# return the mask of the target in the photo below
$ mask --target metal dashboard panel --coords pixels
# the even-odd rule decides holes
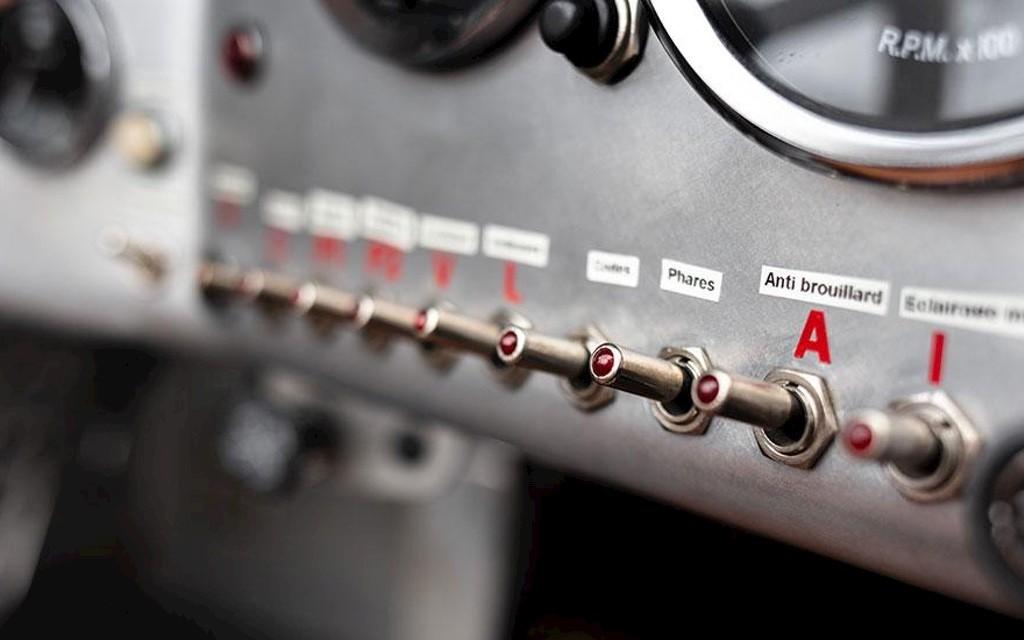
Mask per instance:
[[[172,71],[144,94],[182,115],[186,143],[165,184],[176,205],[161,216],[154,192],[127,205],[126,186],[138,182],[105,146],[75,173],[49,181],[5,162],[0,170],[6,196],[37,212],[8,211],[12,231],[0,244],[0,260],[9,274],[0,293],[7,307],[34,317],[58,317],[67,325],[156,338],[207,349],[232,349],[298,365],[366,393],[515,444],[534,456],[796,544],[968,600],[1013,610],[971,555],[963,501],[922,505],[904,500],[877,467],[854,463],[833,445],[812,471],[784,467],[761,455],[750,428],[716,419],[706,436],[676,436],[657,426],[645,401],[621,395],[605,410],[583,415],[566,402],[553,379],[535,374],[516,392],[497,384],[482,362],[467,356],[446,374],[431,368],[413,344],[396,344],[384,354],[370,349],[355,334],[319,339],[298,318],[272,324],[251,309],[204,309],[195,286],[198,223],[206,216],[205,253],[252,267],[264,263],[265,232],[256,203],[244,211],[241,226],[226,230],[213,223],[206,182],[213,167],[226,163],[251,169],[261,191],[326,189],[385,198],[424,213],[536,231],[551,237],[548,266],[517,268],[518,303],[504,301],[504,263],[481,256],[458,258],[449,289],[435,288],[429,251],[406,254],[400,280],[365,273],[366,242],[349,243],[343,267],[324,271],[311,268],[308,236],[297,236],[285,270],[418,305],[440,298],[479,318],[511,305],[547,334],[560,335],[593,321],[620,344],[652,355],[664,346],[703,346],[717,365],[759,378],[780,365],[817,372],[830,382],[840,414],[926,389],[931,325],[898,317],[898,290],[908,286],[1005,294],[1024,292],[1022,195],[1015,189],[969,192],[909,191],[810,172],[758,146],[719,117],[684,80],[655,39],[648,43],[645,60],[629,78],[612,88],[593,83],[544,47],[531,28],[503,51],[472,68],[435,74],[397,68],[356,48],[316,1],[220,0],[211,3],[201,45],[188,34],[199,23],[200,3],[168,3],[141,16],[130,2],[116,3],[125,39],[160,51],[156,67]],[[1024,430],[1024,401],[1016,391],[1024,345],[1019,339],[945,327],[948,336],[944,388],[960,402],[990,444]],[[811,305],[757,294],[762,264],[889,281],[894,295],[885,317],[826,307],[832,363],[792,355]],[[156,228],[177,258],[163,292],[141,295],[138,284],[97,254],[92,239],[110,223]],[[242,87],[226,79],[216,58],[222,35],[231,25],[262,24],[269,39],[269,63],[258,85]],[[725,283],[718,304],[659,290],[663,257],[722,271]],[[595,249],[640,257],[639,287],[617,287],[586,281],[586,252]],[[199,87],[188,82],[201,56],[205,105],[200,120]],[[685,544],[650,532],[652,544]],[[64,263],[82,265],[69,279]]]
[[[998,293],[1024,292],[1019,242],[1024,233],[1020,191],[909,191],[810,172],[765,150],[728,125],[690,87],[655,40],[635,73],[613,88],[595,84],[548,51],[530,31],[484,65],[435,75],[397,68],[359,50],[336,29],[318,3],[216,2],[207,47],[234,23],[253,21],[266,26],[272,47],[268,74],[253,88],[232,86],[211,63],[208,72],[210,162],[239,165],[253,170],[261,187],[304,193],[313,187],[380,197],[432,214],[541,232],[552,238],[547,268],[518,267],[520,301],[513,306],[543,331],[557,336],[594,321],[617,342],[653,355],[663,346],[704,346],[716,364],[759,378],[778,365],[818,372],[830,382],[840,414],[928,388],[929,345],[935,326],[899,318],[896,293],[905,286]],[[215,320],[231,332],[354,386],[518,445],[534,455],[761,532],[928,587],[1004,609],[1009,607],[971,557],[962,501],[923,506],[902,499],[879,468],[853,463],[834,445],[812,471],[784,467],[761,456],[750,428],[716,419],[705,437],[675,436],[655,424],[645,401],[620,395],[608,409],[587,416],[572,409],[558,392],[556,381],[534,374],[522,389],[509,392],[484,373],[487,364],[467,358],[446,375],[431,369],[411,345],[398,345],[382,357],[352,334],[321,344],[298,322],[276,327],[244,312],[233,311]],[[485,318],[504,306],[502,262],[484,257],[458,258],[449,290],[434,287],[428,251],[409,252],[397,283],[364,273],[365,242],[349,244],[343,268],[316,271],[309,265],[308,238],[297,237],[285,271],[325,279],[350,289],[366,288],[414,306],[443,297],[469,314]],[[1024,344],[1019,339],[947,328],[946,389],[964,405],[986,440],[997,441],[1024,428],[1024,405],[1015,390]],[[894,297],[886,317],[821,307],[826,311],[833,362],[792,356],[810,305],[757,294],[762,264],[890,281]],[[662,257],[723,271],[722,301],[715,304],[658,290]],[[238,229],[224,230],[208,222],[207,252],[249,266],[264,263],[262,222],[254,205]],[[588,249],[635,255],[642,260],[636,289],[589,283],[584,275]]]

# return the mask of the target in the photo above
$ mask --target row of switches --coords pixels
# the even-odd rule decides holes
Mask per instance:
[[[579,408],[590,411],[609,404],[617,391],[646,398],[662,426],[677,433],[704,433],[713,415],[752,426],[757,443],[766,456],[781,463],[802,468],[813,467],[838,433],[846,450],[856,457],[882,463],[904,496],[923,501],[953,497],[965,481],[966,470],[977,449],[977,435],[969,420],[945,394],[934,392],[899,400],[885,410],[856,411],[840,430],[828,385],[822,377],[790,369],[776,369],[760,381],[715,368],[701,348],[667,348],[655,357],[639,353],[610,342],[592,326],[564,338],[537,333],[522,318],[479,320],[442,305],[416,309],[368,295],[351,293],[317,283],[301,283],[282,275],[212,263],[201,268],[201,288],[210,296],[250,300],[273,314],[287,311],[302,314],[323,331],[342,324],[377,335],[410,337],[436,353],[472,353],[486,358],[507,382],[519,384],[527,372],[536,371],[558,377],[567,396]]]

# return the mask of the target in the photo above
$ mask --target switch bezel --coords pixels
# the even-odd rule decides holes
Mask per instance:
[[[772,371],[763,379],[767,382],[779,385],[793,392],[797,398],[804,406],[807,423],[804,435],[796,442],[785,444],[779,443],[771,438],[768,431],[762,427],[754,427],[755,438],[762,453],[771,460],[797,468],[810,469],[816,464],[832,442],[839,430],[837,417],[830,390],[824,378],[813,374],[786,368],[779,368]]]

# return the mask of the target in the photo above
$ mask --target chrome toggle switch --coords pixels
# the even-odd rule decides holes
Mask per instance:
[[[503,326],[510,325],[530,329],[530,324],[523,317],[505,312],[500,312],[489,320],[481,320],[467,316],[441,306],[434,306],[423,309],[418,313],[415,323],[416,334],[425,345],[449,354],[464,352],[472,353],[485,357],[492,366],[492,370],[504,385],[514,388],[520,386],[525,380],[529,373],[528,369],[509,366],[497,356],[495,345],[499,342]]]
[[[558,338],[544,335],[513,325],[507,325],[501,331],[495,349],[496,357],[506,365],[552,374],[562,378],[562,391],[576,407],[585,411],[591,411],[606,405],[614,398],[613,390],[595,383],[589,374],[589,363],[592,349],[606,340],[594,326],[565,338]]]
[[[773,460],[797,467],[808,468],[814,465],[831,442],[837,430],[837,421],[828,388],[824,380],[818,376],[788,369],[775,369],[762,381],[717,370],[706,372],[692,388],[692,397],[695,406],[700,410],[751,425],[755,428],[755,437],[763,453]]]
[[[882,463],[896,487],[908,498],[921,501],[933,501],[951,498],[956,495],[966,479],[968,468],[979,447],[977,432],[962,410],[943,392],[928,392],[893,402],[887,410],[860,410],[851,415],[844,425],[841,439],[847,452],[856,457]]]
[[[574,379],[587,375],[590,352],[582,341],[550,337],[533,332],[529,333],[518,327],[507,326],[501,330],[496,347],[496,353],[499,359],[506,364],[544,372],[570,379]]]
[[[362,305],[365,296],[344,291],[317,283],[306,283],[299,287],[295,295],[294,306],[298,313],[309,318],[314,327],[322,331],[327,331],[340,324],[356,324],[361,315]]]
[[[663,403],[671,402],[683,395],[688,381],[686,372],[675,364],[664,359],[647,356],[621,348],[611,343],[604,343],[593,352],[589,366],[592,377],[598,383],[616,389]]]
[[[243,298],[258,303],[267,311],[275,314],[291,309],[295,302],[299,289],[299,283],[288,276],[257,269],[245,272],[239,284],[239,292]]]
[[[858,457],[893,464],[899,468],[915,472],[924,472],[935,466],[941,455],[942,444],[937,435],[922,418],[912,415],[904,415],[878,410],[864,410],[853,416],[844,428],[842,441],[850,453]]]
[[[207,262],[202,264],[199,270],[199,283],[201,292],[213,301],[224,301],[231,297],[238,295],[241,289],[244,272],[236,266],[213,262]]]
[[[355,326],[364,329],[371,337],[387,337],[393,335],[417,336],[417,309],[371,296],[362,296],[359,301],[357,314],[354,319]]]
[[[697,409],[692,402],[690,391],[693,382],[711,367],[710,359],[705,351],[699,348],[664,348],[657,358],[643,355],[607,342],[597,346],[592,353],[589,364],[590,375],[597,384],[647,398],[651,401],[655,417],[664,428],[677,433],[698,434],[706,432],[710,415]]]
[[[414,324],[417,336],[426,342],[460,351],[467,351],[495,359],[495,346],[501,334],[501,326],[493,322],[480,320],[437,307],[431,307],[418,311]]]
[[[704,375],[697,383],[693,393],[693,400],[698,407],[711,413],[770,430],[782,429],[792,425],[802,428],[807,418],[803,405],[792,390],[780,385],[730,374],[720,370],[714,370]]]

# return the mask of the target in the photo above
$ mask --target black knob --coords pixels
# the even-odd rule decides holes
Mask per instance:
[[[588,68],[596,66],[605,60],[614,48],[617,35],[619,18],[613,0],[550,0],[543,9],[540,18],[540,29],[543,40],[552,50],[561,53],[577,67]]]

